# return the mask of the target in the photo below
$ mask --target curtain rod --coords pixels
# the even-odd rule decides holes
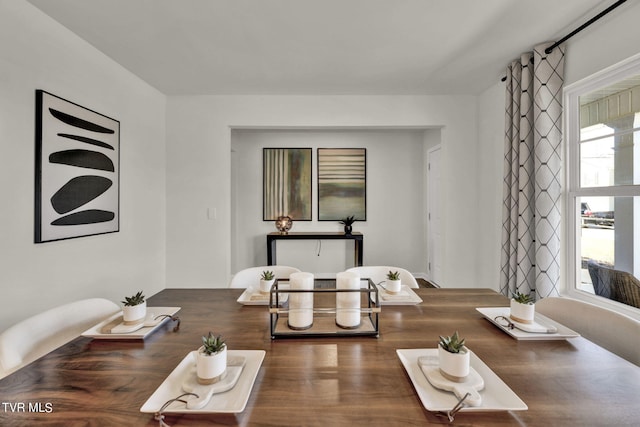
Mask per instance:
[[[545,49],[545,53],[549,54],[557,47],[572,37],[579,32],[586,28],[618,7],[628,0],[619,0],[607,8],[576,29],[565,36],[558,41],[553,44],[549,47]],[[502,82],[506,81],[506,76],[501,79]]]

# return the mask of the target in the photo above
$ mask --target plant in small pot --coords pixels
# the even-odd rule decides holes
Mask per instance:
[[[207,385],[216,383],[222,379],[226,371],[227,365],[227,347],[225,342],[221,335],[216,336],[211,332],[206,336],[202,336],[202,345],[197,352],[196,366],[197,380],[199,384]]]
[[[145,297],[141,291],[130,297],[125,297],[125,301],[120,301],[124,304],[123,309],[123,320],[125,325],[129,325],[138,323],[143,321],[146,317],[146,312],[147,306],[146,302]]]
[[[529,324],[533,323],[535,312],[535,305],[531,294],[523,294],[517,291],[513,295],[513,297],[510,301],[510,318],[515,321],[521,323]]]
[[[451,336],[444,337],[440,336],[438,347],[438,352],[439,368],[442,375],[448,380],[456,382],[462,382],[469,375],[470,369],[470,353],[464,344],[466,339],[460,339],[457,331]]]
[[[260,292],[263,293],[269,293],[271,288],[275,281],[275,277],[273,272],[271,271],[263,271],[263,272],[260,279]]]
[[[386,283],[385,290],[390,293],[398,293],[401,289],[401,282],[400,275],[398,271],[393,272],[389,271],[387,274],[387,278]]]
[[[351,235],[352,231],[352,225],[356,220],[355,221],[355,216],[352,215],[345,218],[340,221],[340,223],[344,225],[344,231],[346,235]]]

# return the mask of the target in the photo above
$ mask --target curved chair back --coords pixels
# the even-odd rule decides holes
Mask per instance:
[[[259,286],[260,277],[264,271],[272,271],[276,279],[288,279],[290,275],[295,272],[300,272],[300,270],[294,267],[278,265],[274,265],[270,266],[263,266],[247,268],[236,273],[231,279],[229,287],[232,288],[247,288],[251,287],[256,288]]]
[[[402,268],[390,266],[362,266],[360,267],[354,267],[347,270],[350,271],[357,272],[361,278],[369,278],[376,284],[386,280],[387,273],[390,271],[399,271],[401,283],[410,287],[411,288],[420,288],[414,276],[408,271]]]
[[[84,331],[122,309],[110,300],[99,298],[91,298],[70,303],[50,309],[26,319],[10,327],[0,334],[0,378],[28,364],[80,335]]]
[[[626,315],[589,303],[565,297],[547,297],[536,302],[536,311],[572,329],[591,341],[633,363],[640,367],[640,322]]]

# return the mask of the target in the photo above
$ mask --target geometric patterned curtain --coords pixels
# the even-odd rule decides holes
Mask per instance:
[[[553,43],[547,43],[535,47],[533,52],[523,54],[519,60],[511,63],[507,69],[505,113],[505,142],[502,221],[503,219],[500,293],[510,297],[516,290],[524,294],[535,293],[536,299],[559,295],[558,289],[560,277],[560,254],[562,170],[561,144],[562,138],[562,94],[564,62],[564,50],[560,45],[547,55],[544,50]]]

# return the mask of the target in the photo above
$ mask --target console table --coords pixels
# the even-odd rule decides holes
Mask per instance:
[[[267,265],[276,265],[276,240],[354,240],[354,260],[355,266],[363,266],[363,234],[359,232],[355,232],[351,234],[346,234],[342,232],[290,232],[286,234],[282,234],[278,232],[267,233]]]

